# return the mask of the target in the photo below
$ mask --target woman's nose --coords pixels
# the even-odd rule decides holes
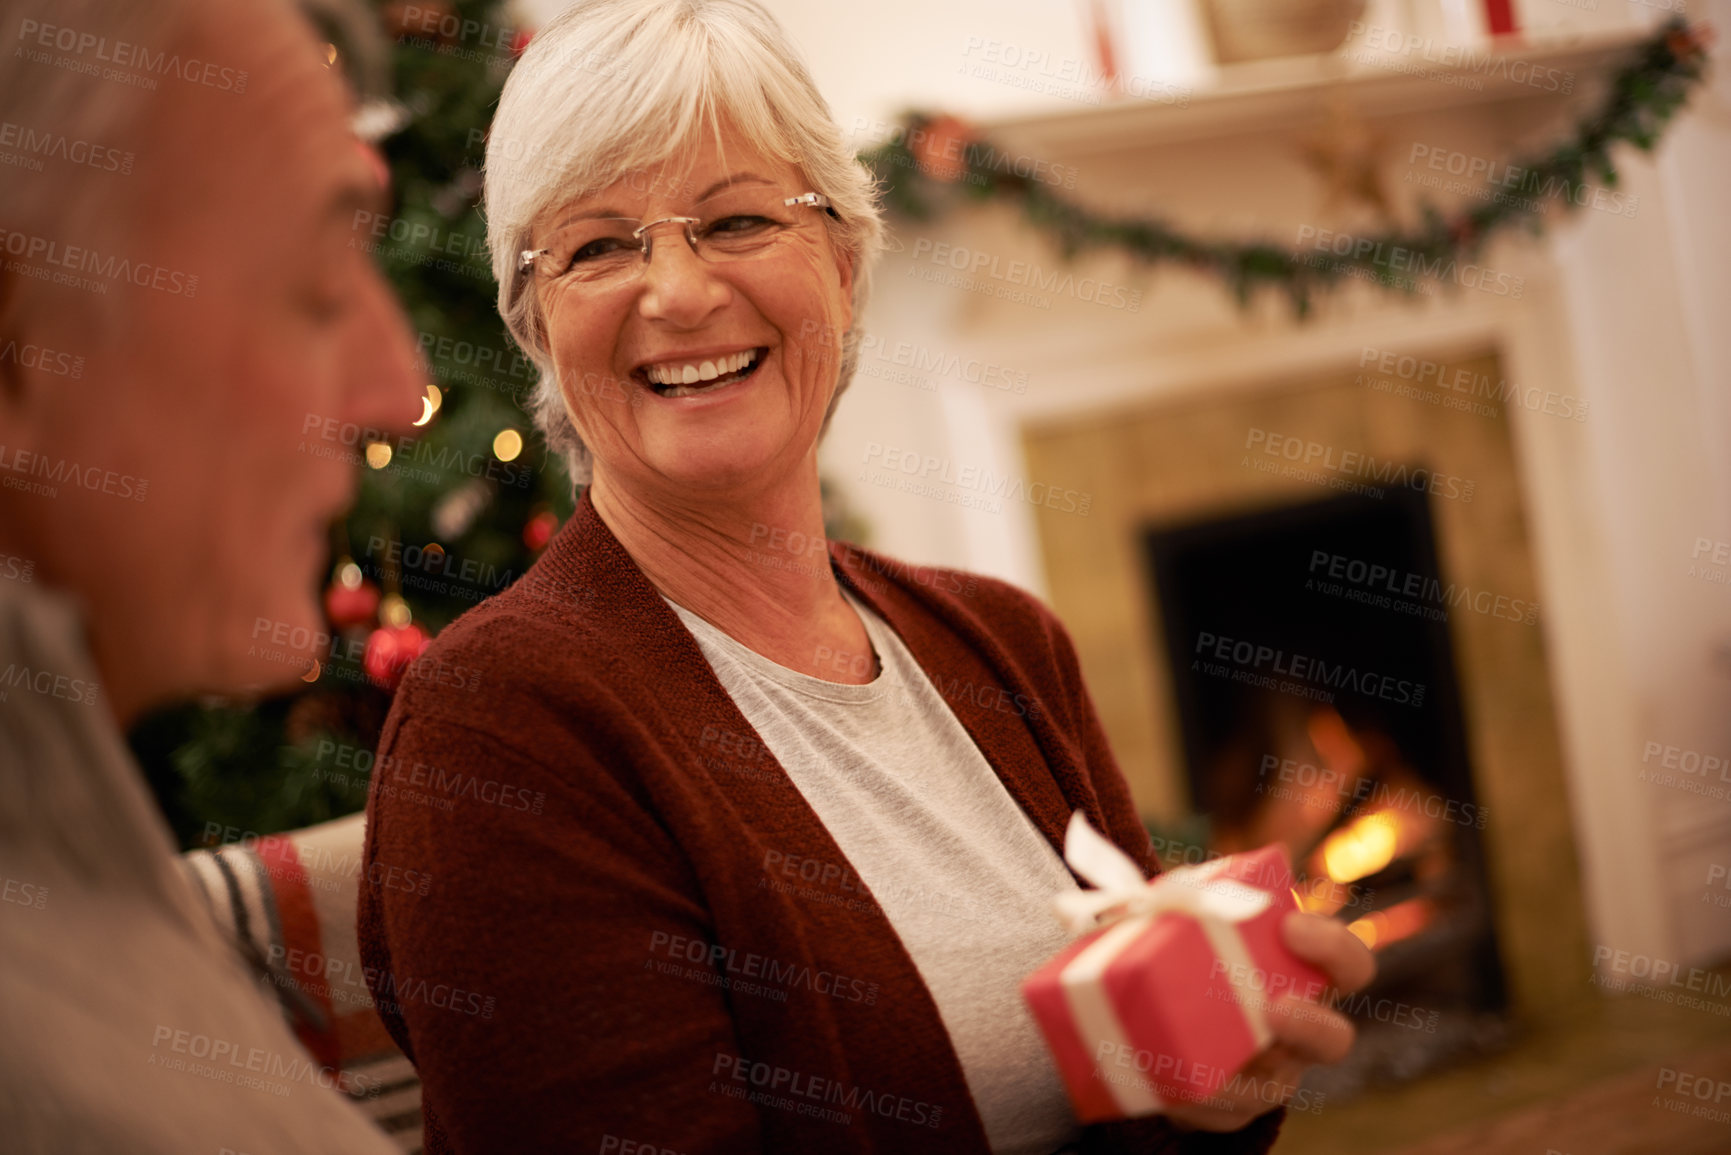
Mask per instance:
[[[644,316],[668,321],[685,328],[699,324],[710,314],[727,303],[730,293],[728,286],[717,276],[715,266],[699,257],[683,226],[675,227],[674,222],[666,222],[656,232],[643,234],[646,245],[642,292],[639,299],[639,308]]]

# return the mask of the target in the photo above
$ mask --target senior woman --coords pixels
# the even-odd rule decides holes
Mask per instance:
[[[575,514],[520,583],[447,628],[400,689],[383,736],[369,813],[367,879],[416,868],[434,879],[425,896],[374,884],[363,889],[360,936],[383,1019],[422,1074],[428,1151],[862,1152],[1263,1151],[1279,1123],[1268,1088],[1346,1052],[1352,1028],[1328,1011],[1273,1015],[1277,1043],[1254,1062],[1256,1080],[1134,1123],[1079,1127],[1017,984],[1064,944],[1050,898],[1077,884],[1058,854],[1066,819],[1076,809],[1152,872],[1150,844],[1099,728],[1064,629],[1035,598],[991,579],[900,566],[858,549],[776,549],[782,542],[823,541],[816,446],[849,376],[881,229],[870,186],[778,26],[750,0],[582,0],[541,30],[508,79],[489,141],[485,192],[503,315],[542,373],[536,420],[587,486]],[[1370,956],[1337,922],[1292,915],[1287,940],[1349,990],[1369,980]]]

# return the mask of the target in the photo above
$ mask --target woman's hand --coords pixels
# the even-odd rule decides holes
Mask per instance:
[[[1271,1002],[1265,1009],[1274,1042],[1245,1066],[1238,1077],[1198,1101],[1169,1103],[1164,1113],[1180,1130],[1234,1131],[1292,1097],[1307,1065],[1338,1062],[1350,1052],[1356,1034],[1352,1025],[1342,1014],[1289,994]],[[1375,962],[1370,950],[1339,921],[1319,915],[1293,912],[1282,922],[1284,941],[1294,954],[1324,971],[1333,987],[1347,994],[1363,989],[1375,975]]]

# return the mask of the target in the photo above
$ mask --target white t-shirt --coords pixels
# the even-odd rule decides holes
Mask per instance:
[[[690,611],[671,602],[735,704],[787,772],[881,906],[919,970],[946,1027],[995,1154],[1046,1155],[1081,1135],[1055,1067],[1019,992],[1020,981],[1064,946],[1068,937],[1052,911],[1052,896],[1077,887],[1064,864],[1010,794],[899,638],[877,615],[844,591],[865,625],[881,665],[881,674],[866,686],[835,683],[798,673],[760,656]]]

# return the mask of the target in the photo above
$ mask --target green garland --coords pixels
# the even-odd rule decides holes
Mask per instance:
[[[1299,253],[1271,241],[1224,241],[1195,237],[1155,219],[1103,216],[1054,193],[1051,185],[991,163],[1002,154],[952,118],[912,112],[904,118],[905,130],[890,142],[860,155],[880,179],[889,210],[915,220],[932,219],[946,204],[936,193],[947,184],[961,187],[971,199],[1018,202],[1028,223],[1052,238],[1067,258],[1084,250],[1114,247],[1149,265],[1171,260],[1222,278],[1242,306],[1261,288],[1283,289],[1300,318],[1308,313],[1313,293],[1353,276],[1413,294],[1421,282],[1390,270],[1378,258],[1395,247],[1409,251],[1412,269],[1435,271],[1475,258],[1493,234],[1518,224],[1539,233],[1545,204],[1560,197],[1566,212],[1578,207],[1574,197],[1594,173],[1605,187],[1615,187],[1618,175],[1611,156],[1612,145],[1625,142],[1649,152],[1705,71],[1707,33],[1675,18],[1642,44],[1614,79],[1599,112],[1580,123],[1572,139],[1520,164],[1541,193],[1538,198],[1497,196],[1450,216],[1425,203],[1419,228],[1363,236],[1352,254]],[[965,145],[956,161],[953,146],[935,153],[932,144],[952,145],[959,135]]]

